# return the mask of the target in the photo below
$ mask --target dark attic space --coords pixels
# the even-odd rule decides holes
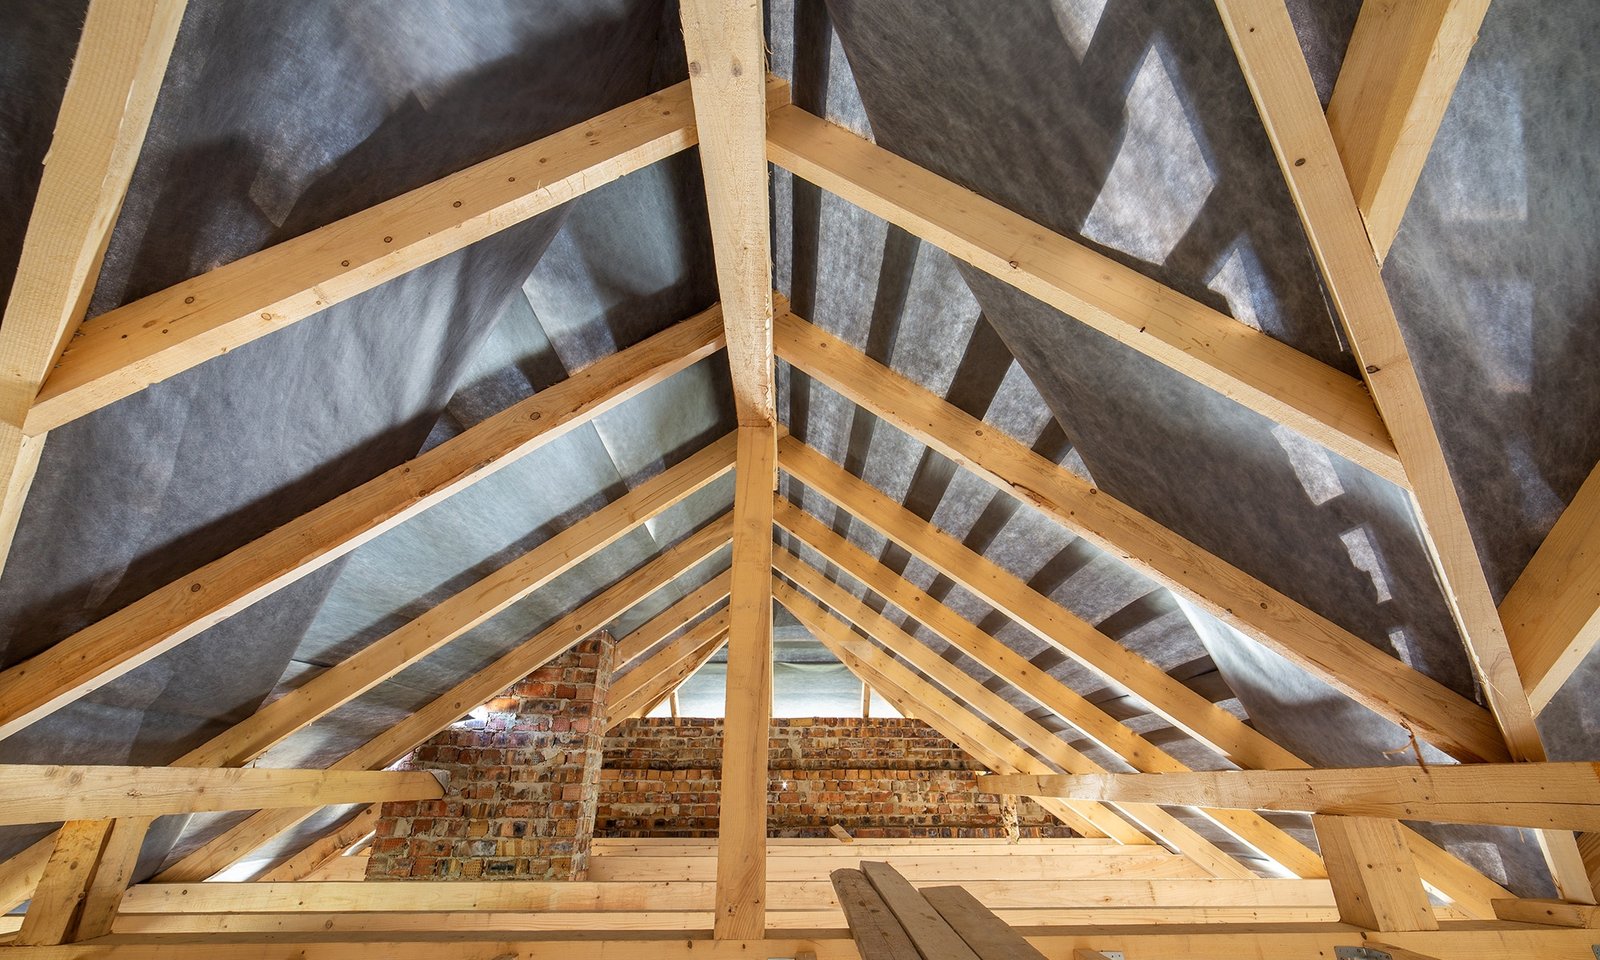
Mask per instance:
[[[0,959],[567,960],[580,950],[608,960],[1098,960],[1595,959],[1600,943],[1600,218],[1599,5],[1537,0],[129,0],[0,1]]]

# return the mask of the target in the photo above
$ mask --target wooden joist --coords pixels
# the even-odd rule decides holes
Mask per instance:
[[[985,777],[981,784],[992,792],[1089,800],[1201,804],[1248,809],[1291,811],[1358,817],[1366,816],[1425,821],[1576,830],[1600,830],[1600,763],[1572,763],[1443,765],[1277,771],[1235,771],[1162,774],[1103,774],[1083,776]]]
[[[291,882],[305,879],[375,831],[381,808],[375,804],[364,809],[329,833],[314,840],[300,851],[274,866],[257,878],[262,882]]]
[[[650,657],[638,663],[627,673],[613,681],[608,695],[607,728],[608,732],[625,720],[644,714],[694,671],[725,642],[728,629],[728,611],[722,609],[699,622]]]
[[[1313,816],[1313,824],[1329,873],[1331,886],[1343,921],[1372,931],[1432,930],[1439,927],[1399,823],[1391,819]]]
[[[89,820],[68,820],[55,835],[42,881],[33,895],[29,908],[14,942],[20,945],[60,944],[76,939],[76,928],[102,855],[110,839],[114,824],[110,820],[93,819]]]
[[[246,768],[222,769],[122,766],[69,766],[0,764],[0,826],[93,818],[146,817],[202,812],[329,805],[358,802],[437,799],[445,790],[432,772],[361,772]]]
[[[1326,288],[1410,482],[1413,507],[1467,653],[1512,760],[1544,761],[1545,749],[1438,433],[1381,275],[1374,248],[1369,239],[1287,10],[1279,0],[1217,0],[1217,5],[1302,222]],[[1557,832],[1538,836],[1553,876],[1564,898],[1592,903],[1595,897],[1573,837]]]
[[[364,210],[89,320],[65,351],[26,418],[29,434],[46,431],[304,318],[689,147],[697,143],[688,82],[668,88]],[[774,103],[787,102],[787,87],[775,80],[768,88]]]
[[[1494,901],[1495,914],[1499,919],[1512,922],[1533,923],[1589,929],[1600,929],[1600,906],[1576,904],[1558,900],[1536,899],[1510,899]]]
[[[43,429],[28,430],[26,422],[39,391],[83,319],[143,142],[186,4],[184,0],[97,0],[90,4],[57,119],[0,330],[0,538],[0,568],[4,567],[45,441]]]
[[[1010,438],[873,360],[817,327],[787,313],[777,318],[776,341],[779,357],[1008,494],[1019,497],[1071,531],[1193,601],[1211,615],[1274,650],[1381,715],[1412,728],[1435,745],[1466,762],[1505,760],[1508,754],[1493,717],[1482,708],[1225,561],[1167,529]]]
[[[1072,240],[1066,238],[792,105],[772,112],[768,126],[769,157],[775,164],[890,222],[1272,420],[1285,425],[1391,481],[1406,482],[1385,429],[1359,381]]]
[[[1350,186],[1378,261],[1382,263],[1395,236],[1490,2],[1487,0],[1366,0],[1357,19],[1326,114]]]
[[[691,592],[618,641],[614,657],[615,669],[622,670],[686,624],[705,613],[728,597],[731,573],[725,571]]]
[[[296,581],[457,492],[507,466],[718,350],[722,343],[721,312],[714,307],[635,346],[605,358],[439,445],[152,593],[0,674],[0,739],[10,735],[39,718],[126,673],[268,595]]]
[[[776,515],[778,524],[885,599],[911,614],[944,640],[1049,709],[1104,748],[1116,754],[1137,769],[1147,772],[1180,772],[1189,768],[1020,656],[789,502],[779,499]],[[1323,867],[1315,853],[1271,823],[1251,812],[1207,809],[1199,812],[1299,877],[1324,877]],[[779,563],[786,575],[794,568],[806,579],[800,585],[820,596],[812,586],[829,593],[828,604],[870,634],[879,635],[850,612],[892,626],[847,594],[787,555]],[[1154,831],[1187,853],[1190,848],[1158,828]],[[1019,727],[1001,721],[1001,725],[1019,734]],[[1232,871],[1218,860],[1214,865]],[[834,606],[833,598],[848,607]],[[905,634],[893,630],[896,639]]]
[[[690,656],[660,678],[654,688],[656,692],[654,696],[644,700],[643,705],[633,716],[644,717],[651,713],[663,702],[668,702],[672,720],[676,723],[679,719],[677,699],[679,688],[703,667],[725,646],[727,638],[725,633],[704,644]]]
[[[772,269],[769,230],[769,182],[766,151],[767,84],[764,25],[761,0],[684,0],[680,6],[695,120],[702,135],[699,152],[704,179],[718,285],[724,309],[736,415],[741,425],[769,425],[775,422],[774,366],[772,348]]]
[[[729,642],[718,837],[718,898],[715,928],[719,940],[757,938],[765,928],[764,909],[769,732],[772,695],[772,617],[771,566],[773,551],[772,515],[776,473],[776,427],[770,423],[739,426],[729,616]]]

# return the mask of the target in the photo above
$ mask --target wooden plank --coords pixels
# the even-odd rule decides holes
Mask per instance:
[[[979,960],[976,954],[927,901],[907,880],[886,863],[873,861],[862,861],[860,870],[915,945],[923,960]]]
[[[726,633],[706,643],[706,644],[664,676],[656,689],[666,691],[644,700],[643,704],[633,716],[637,717],[646,716],[664,701],[670,699],[675,703],[678,689],[726,645]],[[675,713],[673,719],[675,723],[678,718]]]
[[[1044,955],[961,886],[947,886],[923,889],[923,897],[981,960],[1046,960]]]
[[[1499,919],[1512,922],[1532,923],[1588,929],[1600,929],[1600,906],[1576,904],[1558,900],[1518,898],[1494,901],[1495,914]]]
[[[731,517],[726,514],[657,556],[624,579],[583,604],[553,624],[330,766],[333,770],[383,769],[478,705],[517,682],[726,545],[731,531]],[[310,815],[315,809],[259,812],[209,841],[158,875],[161,882],[193,882],[207,879]]]
[[[88,883],[72,940],[84,940],[109,934],[135,870],[141,848],[154,818],[143,816],[117,819],[110,826],[110,832]],[[40,888],[50,887],[49,880],[43,880]]]
[[[0,330],[0,534],[0,568],[4,567],[45,440],[42,431],[25,431],[24,424],[42,385],[81,323],[142,145],[185,7],[185,0],[96,0],[90,4],[61,105]]]
[[[1600,640],[1600,468],[1591,472],[1499,607],[1516,667],[1535,713],[1543,709]]]
[[[1485,696],[1513,760],[1544,761],[1545,751],[1448,463],[1358,211],[1287,10],[1279,0],[1218,0],[1218,7],[1323,276],[1325,286],[1411,483],[1413,506],[1448,603]],[[1571,836],[1544,832],[1538,838],[1563,898],[1592,903],[1596,899]]]
[[[1193,601],[1217,619],[1259,641],[1386,718],[1411,727],[1440,748],[1467,762],[1506,760],[1507,750],[1491,715],[1452,690],[1385,653],[1290,598],[1125,505],[1080,478],[790,313],[776,320],[776,345],[781,358],[1008,494],[1019,497],[1060,524]]]
[[[932,684],[835,618],[823,606],[783,581],[774,580],[774,597],[809,629],[813,635],[845,663],[893,700],[905,695],[918,704],[918,714],[943,735],[957,743],[991,769],[1043,773],[1051,769],[1011,739],[999,733],[969,707],[937,690]],[[1128,844],[1150,844],[1154,842],[1116,814],[1096,803],[1067,803],[1069,825],[1087,835],[1104,835]]]
[[[765,45],[761,0],[683,0],[680,8],[696,124],[704,133],[699,150],[719,289],[724,308],[735,407],[740,425],[771,425],[775,420],[774,362],[772,348],[772,279],[766,146]]]
[[[863,873],[856,869],[839,869],[832,872],[831,879],[838,900],[842,907],[853,940],[863,960],[923,960],[911,938]]]
[[[0,807],[0,826],[95,818],[148,817],[203,812],[328,805],[368,801],[434,799],[444,795],[444,788],[430,771],[364,772],[251,768],[220,769],[95,765],[77,766],[0,764],[0,791],[7,799]]]
[[[769,157],[775,164],[936,245],[951,254],[1270,419],[1287,426],[1391,481],[1405,483],[1385,428],[1358,381],[1105,256],[1006,209],[796,107],[788,105],[771,113],[768,128]]]
[[[312,231],[163,290],[86,322],[47,380],[25,422],[30,435],[53,428],[308,316],[696,144],[688,83],[681,83]],[[776,81],[769,89],[775,103],[787,101],[787,87]]]
[[[1282,771],[1245,771],[984,778],[983,786],[995,792],[1066,797],[1090,800],[1197,804],[1250,809],[1287,810],[1345,816],[1368,816],[1426,821],[1562,829],[1600,829],[1600,763],[1574,762],[1570,763],[1410,766]]]
[[[1091,739],[1146,773],[1184,771],[1188,768],[1019,655],[883,565],[786,500],[779,500],[775,515],[779,524],[872,590],[920,620],[926,626],[999,677],[1053,711]],[[1326,876],[1316,854],[1269,822],[1250,812],[1202,809],[1202,814],[1301,878]],[[1174,824],[1190,838],[1186,845],[1141,818],[1142,823],[1182,850],[1199,849],[1212,865],[1227,874],[1246,869],[1230,857],[1224,862],[1180,823]],[[837,597],[834,589],[812,573],[803,573],[808,591],[813,583]],[[849,597],[850,609],[873,613]],[[1018,734],[1020,728],[1003,721],[1001,725]],[[1060,740],[1044,731],[1050,741]],[[897,642],[903,633],[893,633]]]
[[[376,829],[380,808],[377,804],[364,809],[329,833],[314,840],[300,851],[274,866],[256,879],[260,882],[285,882],[302,880],[342,854]]]
[[[735,494],[729,641],[718,841],[718,898],[715,929],[718,939],[747,939],[759,937],[764,929],[768,758],[768,743],[772,694],[772,603],[771,580],[773,499],[776,477],[776,429],[770,424],[739,427]]]
[[[1328,108],[1327,121],[1370,241],[1380,264],[1388,253],[1489,5],[1489,0],[1367,0],[1362,5]]]
[[[975,855],[1032,858],[1040,857],[1095,856],[1111,853],[1118,855],[1143,855],[1150,852],[1116,845],[1105,840],[1082,838],[1022,838],[1014,842],[1000,837],[936,839],[910,838],[896,839],[856,838],[848,849],[829,837],[771,837],[768,844],[768,859],[831,857],[855,862],[864,857],[883,860],[887,855],[901,855],[965,857]],[[591,860],[611,856],[644,857],[715,857],[715,839],[691,837],[596,837],[591,842]]]
[[[1103,771],[1099,766],[1005,699],[839,586],[831,582],[791,552],[780,551],[773,567],[827,606],[906,661],[924,677],[943,687],[960,701],[997,725],[1000,729],[1052,763],[1070,771]],[[1255,874],[1159,807],[1146,804],[1120,808],[1131,818],[1216,876],[1248,878]]]
[[[1330,881],[1342,920],[1370,931],[1428,930],[1439,927],[1397,821],[1362,817],[1331,817],[1313,816],[1313,825],[1330,874]]]
[[[630,664],[685,624],[700,616],[728,597],[731,575],[727,570],[697,588],[618,641],[614,657],[616,666],[619,670]]]
[[[139,666],[277,590],[283,588],[457,492],[511,464],[716,351],[721,345],[721,312],[715,307],[635,346],[604,359],[432,449],[152,593],[0,674],[0,739]]]
[[[642,662],[616,682],[610,695],[607,716],[607,733],[625,720],[646,714],[658,703],[719,650],[726,641],[728,614],[724,609],[702,621],[657,654]]]
[[[112,834],[112,822],[105,820],[68,820],[56,834],[49,860],[14,943],[20,945],[62,944],[73,939],[77,922],[102,853]]]
[[[1127,856],[1110,853],[1098,856],[1011,858],[981,856],[924,858],[913,854],[893,854],[883,858],[910,879],[919,882],[965,883],[982,880],[1038,881],[1042,880],[1135,879],[1161,880],[1193,878],[1214,875],[1154,844],[1132,845],[1141,855]],[[591,861],[590,879],[596,881],[704,881],[715,879],[715,859],[702,857],[606,857]],[[851,861],[825,857],[768,859],[767,869],[769,883],[824,879],[829,871]],[[1229,875],[1229,879],[1255,878],[1246,870]]]

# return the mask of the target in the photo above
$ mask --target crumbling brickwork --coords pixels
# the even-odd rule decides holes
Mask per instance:
[[[491,879],[552,880],[585,878],[595,817],[607,691],[612,670],[613,641],[601,635],[581,643],[490,702],[484,722],[456,725],[416,749],[409,761],[410,768],[444,770],[450,775],[450,794],[441,800],[386,803],[382,808],[367,874],[368,879]]]

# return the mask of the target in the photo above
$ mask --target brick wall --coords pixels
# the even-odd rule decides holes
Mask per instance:
[[[386,803],[381,811],[367,879],[504,879],[537,880],[584,879],[596,810],[596,788],[602,753],[606,696],[612,670],[613,642],[602,636],[587,640],[518,683],[488,705],[489,716],[481,725],[452,727],[418,748],[409,759],[410,768],[444,770],[450,774],[450,794],[441,800]]]
[[[773,721],[769,743],[769,835],[777,837],[825,837],[830,824],[838,823],[860,838],[1003,837],[1005,812],[997,798],[979,796],[973,788],[983,767],[921,721],[898,719],[823,718]],[[717,830],[722,721],[701,719],[644,719],[625,722],[606,741],[594,835],[609,837],[714,836]],[[1071,837],[1073,832],[1029,800],[1017,806],[1022,837]]]

